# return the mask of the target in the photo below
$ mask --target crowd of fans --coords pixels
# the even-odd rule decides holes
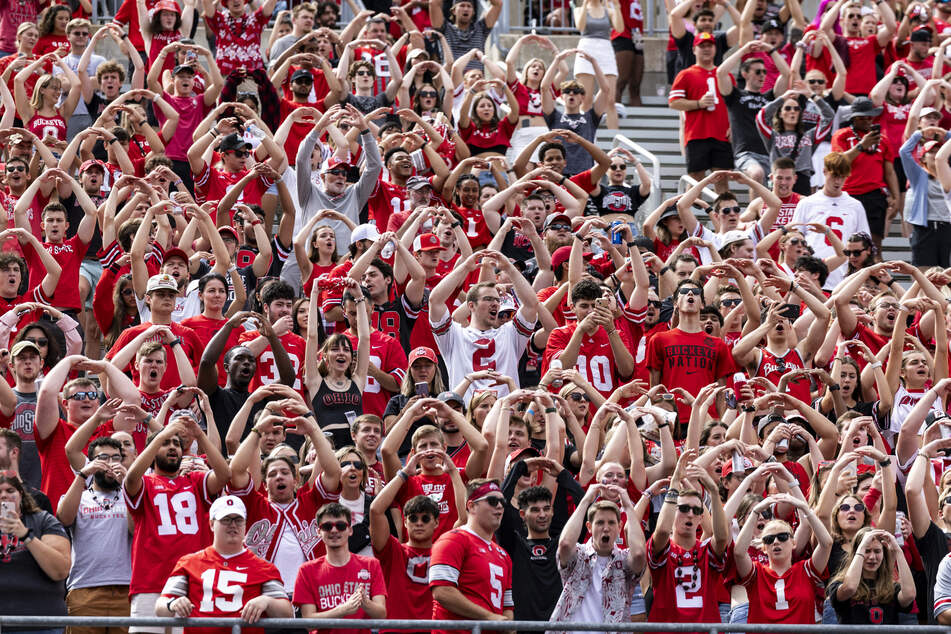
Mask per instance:
[[[651,177],[632,152],[595,145],[596,129],[617,126],[618,103],[637,104],[645,56],[639,0],[586,0],[554,8],[543,23],[577,28],[578,48],[561,49],[543,34],[523,35],[499,62],[485,50],[504,0],[369,2],[344,24],[335,2],[124,0],[111,24],[91,25],[89,0],[46,6],[40,0],[0,0],[0,135],[5,223],[0,236],[0,615],[201,616],[520,620],[579,622],[951,624],[951,359],[951,141],[951,84],[944,76],[951,32],[951,2],[823,0],[810,21],[796,0],[670,4],[669,106],[682,112],[681,141],[694,187],[633,219],[651,194]],[[881,243],[896,219],[911,242],[913,262],[881,261]],[[115,628],[71,627],[72,634],[100,634]]]

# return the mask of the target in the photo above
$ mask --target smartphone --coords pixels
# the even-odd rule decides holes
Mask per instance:
[[[870,130],[871,128],[871,132],[878,134],[881,132],[881,125],[879,124],[872,124]]]
[[[787,304],[779,311],[779,315],[785,318],[793,321],[799,318],[800,314],[800,306],[793,304]]]
[[[348,424],[352,425],[355,421],[357,417],[357,413],[351,410],[349,410],[345,412],[345,415],[348,421]]]
[[[15,506],[14,502],[10,501],[2,501],[0,504],[0,517],[8,518],[12,518],[16,516]]]
[[[737,399],[735,393],[731,390],[726,393],[725,399],[725,403],[728,409],[736,409],[737,405]]]
[[[416,395],[424,398],[429,396],[429,382],[416,382],[415,385],[415,391]]]

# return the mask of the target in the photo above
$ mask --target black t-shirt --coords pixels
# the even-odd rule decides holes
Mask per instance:
[[[222,443],[222,447],[227,455],[224,440],[232,421],[249,396],[248,391],[239,391],[232,388],[219,388],[208,394],[209,402]],[[242,436],[242,440],[250,430],[254,412],[264,406],[259,403],[248,418],[245,430]]]
[[[687,31],[682,37],[674,40],[677,48],[678,56],[675,66],[675,74],[695,64],[696,60],[693,50],[694,33]],[[725,52],[731,48],[728,43],[726,32],[714,33],[716,50],[714,61],[714,65],[719,66],[722,62]]]
[[[731,93],[723,97],[728,112],[734,155],[743,152],[751,152],[765,155],[769,154],[758,132],[755,118],[762,108],[775,99],[772,89],[766,93],[756,93],[734,87]]]
[[[346,105],[351,104],[364,115],[368,114],[380,108],[389,107],[393,102],[386,97],[385,93],[381,93],[371,96],[360,96],[348,93],[342,102],[342,105]]]
[[[552,131],[560,129],[573,131],[586,140],[594,142],[596,131],[604,115],[596,115],[593,108],[585,112],[574,114],[569,114],[556,107],[549,114],[545,115],[545,122]],[[566,165],[564,171],[564,176],[571,176],[592,168],[595,162],[588,151],[578,144],[569,142],[564,144],[566,152]]]
[[[414,432],[420,427],[424,425],[434,425],[437,423],[428,417],[424,417],[411,424],[398,450],[398,455],[402,461],[410,452],[412,448],[411,443],[411,439]],[[383,420],[390,416],[399,416],[411,397],[401,394],[396,394],[390,398],[383,414]]]
[[[898,618],[899,613],[909,613],[914,605],[914,601],[903,607],[898,603],[897,598],[901,585],[894,583],[894,592],[890,601],[885,604],[864,602],[857,602],[853,600],[840,601],[836,597],[836,591],[842,584],[839,580],[829,584],[827,588],[827,594],[838,617],[840,625],[895,625],[899,623]]]
[[[590,194],[586,203],[584,212],[586,216],[600,216],[617,213],[624,213],[633,216],[647,197],[641,195],[639,187],[607,185],[609,186],[600,186],[597,195]]]
[[[923,572],[912,571],[916,586],[916,600],[920,610],[924,617],[923,622],[930,624],[937,624],[932,607],[934,603],[934,591],[939,566],[942,560],[949,552],[948,537],[933,521],[922,538],[914,538],[916,547],[919,552],[924,568]]]
[[[83,219],[85,214],[82,208],[77,202],[75,194],[71,193],[69,197],[61,201],[67,211],[67,215],[68,227],[66,233],[67,239],[71,238],[76,235],[80,223]],[[100,229],[97,223],[94,229],[93,236],[89,243],[85,257],[87,259],[98,259],[97,254],[102,248],[102,237]],[[104,198],[97,196],[90,196],[94,204],[98,205],[102,203]]]
[[[65,616],[67,613],[65,601],[65,580],[54,581],[42,570],[33,554],[18,540],[9,535],[4,535],[0,548],[0,614],[9,615],[28,615]],[[67,538],[67,534],[61,523],[52,515],[44,511],[24,515],[21,520],[27,528],[32,530],[37,539],[50,534]]]

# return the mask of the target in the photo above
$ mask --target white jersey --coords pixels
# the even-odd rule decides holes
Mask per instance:
[[[518,387],[518,364],[534,328],[534,322],[527,322],[519,310],[512,320],[499,328],[479,331],[471,326],[463,326],[451,319],[451,312],[447,311],[441,322],[431,322],[436,341],[449,373],[449,386],[458,385],[468,373],[481,370],[494,370],[513,379]],[[492,385],[491,379],[473,381],[463,398],[467,405],[476,390],[493,389],[500,398],[510,392],[505,385]]]
[[[896,436],[901,430],[902,425],[911,412],[928,392],[927,390],[915,391],[910,391],[903,385],[900,384],[894,396],[894,401],[892,409],[889,415],[889,427],[886,433],[890,432]],[[940,398],[936,398],[931,407],[931,411],[937,415],[943,414]],[[925,427],[924,422],[918,433],[923,435]]]
[[[870,232],[864,208],[859,201],[844,193],[838,197],[828,197],[820,190],[815,193],[800,200],[795,210],[791,223],[818,223],[828,226],[839,239],[844,242],[855,233]],[[805,238],[817,258],[826,259],[835,255],[834,249],[823,234],[812,231],[806,231]],[[834,289],[844,278],[847,273],[847,263],[843,263],[839,268],[830,271],[824,287],[827,290]]]

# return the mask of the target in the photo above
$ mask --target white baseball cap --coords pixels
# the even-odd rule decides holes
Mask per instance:
[[[375,242],[379,239],[380,234],[377,228],[374,224],[366,223],[357,226],[351,234],[350,245],[356,244],[358,241],[367,239]]]
[[[243,518],[247,518],[247,513],[245,505],[241,499],[232,495],[226,495],[215,500],[212,504],[209,511],[209,515],[212,520],[219,520],[232,515],[238,515]]]

